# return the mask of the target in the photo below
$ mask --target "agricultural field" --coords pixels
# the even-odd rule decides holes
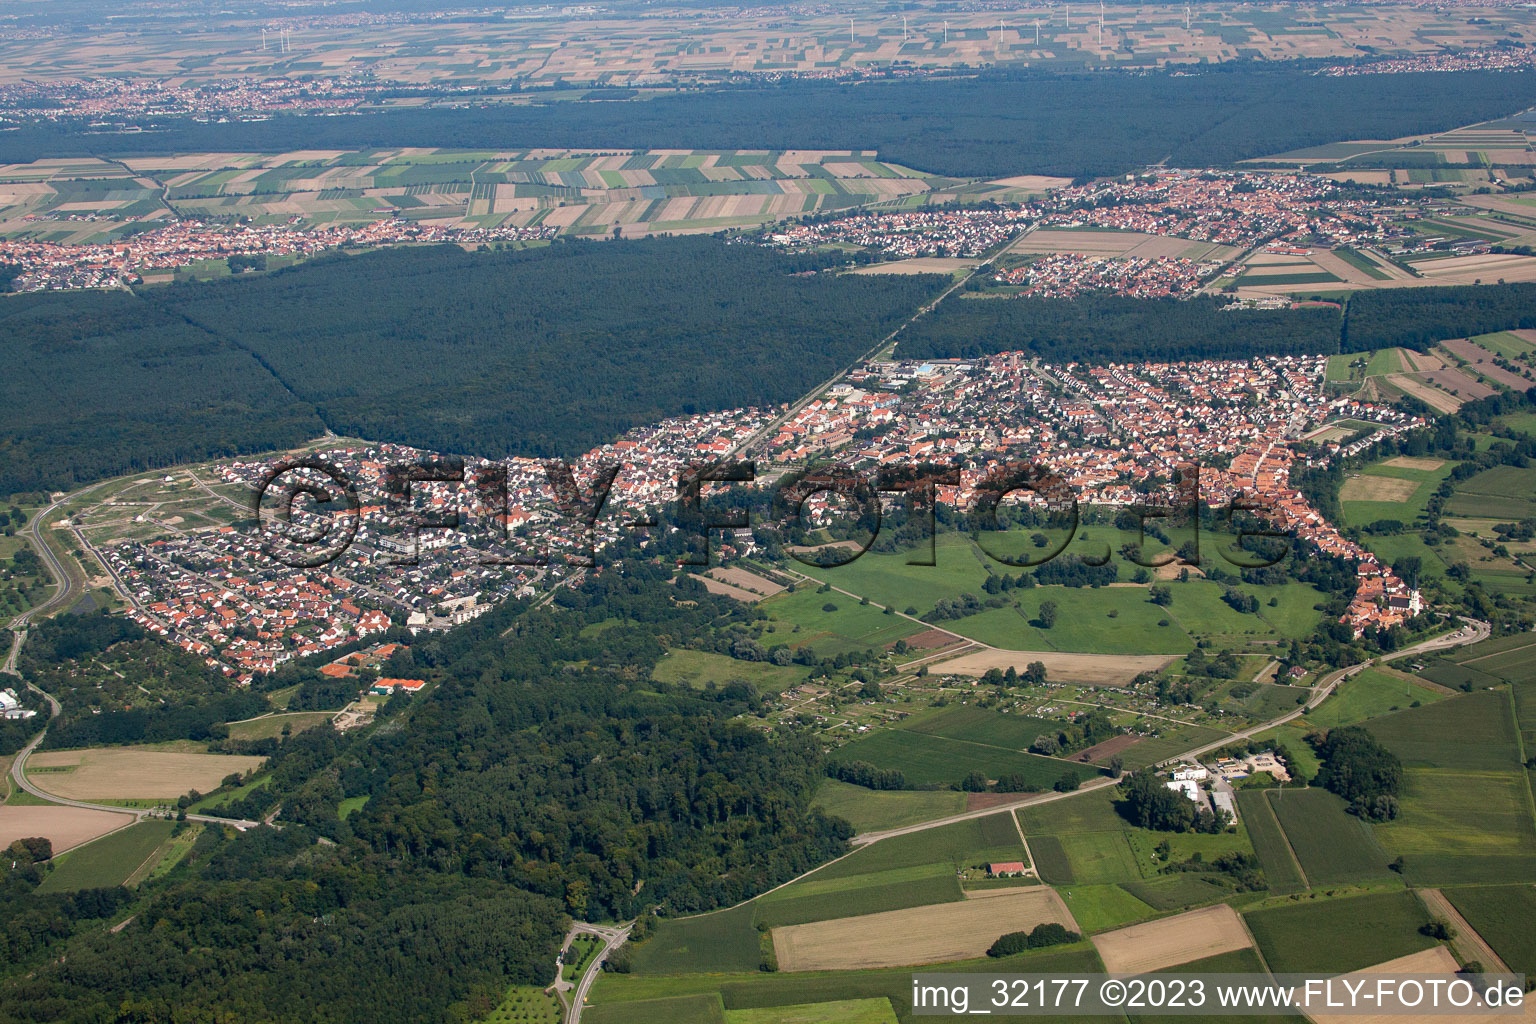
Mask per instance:
[[[584,1016],[594,1024],[726,1024],[725,1012],[719,995],[711,993],[660,998],[593,1006],[584,1011]]]
[[[1415,884],[1536,881],[1536,828],[1527,776],[1520,764],[1512,698],[1507,691],[1484,691],[1447,700],[1433,706],[1373,719],[1365,727],[1404,761],[1406,781],[1398,818],[1373,827],[1387,854],[1404,856],[1406,877]]]
[[[1308,788],[1269,791],[1265,795],[1311,887],[1322,888],[1391,877],[1387,869],[1387,858],[1365,824],[1346,813],[1344,801],[1323,789]]]
[[[1456,515],[1498,518],[1503,521],[1512,521],[1536,516],[1536,467],[1495,466],[1458,483],[1447,508],[1450,513]]]
[[[1238,807],[1256,854],[1259,858],[1268,886],[1274,893],[1285,894],[1306,889],[1306,879],[1268,798],[1264,790],[1241,790],[1237,795]]]
[[[171,836],[176,826],[174,822],[162,820],[145,820],[57,857],[39,891],[59,892],[121,885],[147,865]]]
[[[1092,767],[1013,749],[976,742],[932,736],[900,729],[879,731],[836,748],[829,756],[836,762],[862,761],[883,769],[897,769],[903,772],[908,786],[956,785],[970,772],[979,772],[991,780],[1015,774],[1042,789],[1049,789],[1060,779],[1068,776],[1081,782],[1098,774]]]
[[[1382,667],[1366,669],[1351,677],[1317,708],[1309,712],[1308,719],[1316,724],[1329,726],[1354,724],[1366,719],[1420,705],[1426,705],[1445,698],[1446,694],[1439,690],[1425,687],[1410,676]]]
[[[962,811],[965,806],[965,794],[951,791],[875,791],[829,778],[818,789],[812,805],[829,815],[843,818],[851,823],[857,832],[878,831],[942,817]]]
[[[1076,923],[1053,889],[1040,886],[980,898],[773,929],[773,942],[781,971],[848,970],[945,962],[980,957],[997,937],[1009,931],[1028,930],[1042,923],[1058,923],[1076,931]]]
[[[1443,463],[1433,468],[1389,464],[1389,459],[1369,466],[1346,480],[1339,495],[1347,525],[1362,526],[1381,520],[1397,520],[1410,528],[1422,514],[1426,503],[1438,485],[1455,468],[1453,463]]]
[[[725,1015],[725,1024],[896,1024],[896,1018],[888,998],[843,1000],[767,1008],[728,1011]]]
[[[266,758],[254,756],[210,754],[127,747],[40,752],[27,760],[28,779],[45,791],[64,798],[80,800],[129,799],[174,799],[193,790],[208,791],[217,788],[225,777],[234,773],[246,773],[259,767]]]
[[[1329,899],[1310,897],[1299,902],[1247,911],[1243,916],[1270,969],[1276,973],[1318,971],[1333,973],[1355,970],[1434,946],[1436,942],[1417,931],[1430,917],[1417,896],[1407,890]]]
[[[1058,891],[1084,934],[1093,935],[1133,922],[1143,920],[1154,915],[1158,909],[1139,898],[1120,885],[1096,885],[1074,884]]]
[[[129,814],[37,803],[25,803],[16,795],[0,807],[0,849],[17,839],[32,837],[49,838],[56,855],[134,823]]]
[[[696,917],[668,920],[658,925],[652,937],[635,948],[633,961],[635,974],[660,974],[756,971],[761,959],[758,933],[752,925],[753,906],[745,904],[736,908]]]
[[[1530,926],[1536,918],[1536,887],[1529,884],[1447,887],[1441,891],[1455,908],[1513,971],[1536,977],[1536,930]]]
[[[1095,936],[1093,942],[1109,973],[1139,974],[1250,947],[1252,943],[1237,913],[1224,903]]]
[[[596,237],[750,228],[781,219],[918,196],[954,183],[878,160],[872,151],[659,151],[614,153],[515,150],[500,152],[395,148],[382,150],[274,153],[230,153],[131,158],[123,164],[86,160],[67,165],[50,162],[0,167],[0,237],[69,243],[102,243],[184,219],[212,222],[237,218],[258,227],[296,223],[306,227],[357,226],[396,219],[452,228],[548,228],[560,234]]]
[[[923,1019],[912,1014],[910,967],[831,972],[696,974],[661,977],[604,974],[593,989],[593,1010],[608,1007],[613,1013],[599,1018],[609,1024],[632,1024],[636,1021],[653,1021],[664,1024],[718,1021],[719,1017],[710,1017],[704,1004],[712,998],[727,1011],[776,1008],[859,999],[888,999],[900,1024],[912,1024]],[[1100,971],[1103,965],[1087,942],[1074,946],[1049,948],[1000,959],[985,958],[932,966],[936,970],[969,973],[1017,972],[1064,973]],[[1040,1020],[1060,1022],[1067,1019],[1046,1017]],[[638,1013],[630,1010],[638,1004],[646,1007]]]
[[[867,875],[819,880],[814,875],[765,896],[755,903],[754,924],[772,928],[900,910],[962,900],[964,896],[953,868],[945,864],[925,864],[876,872]]]

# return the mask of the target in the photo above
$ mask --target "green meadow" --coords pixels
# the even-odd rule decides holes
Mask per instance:
[[[1419,933],[1418,928],[1429,921],[1429,915],[1416,895],[1405,891],[1328,899],[1311,896],[1293,904],[1245,912],[1244,917],[1271,971],[1276,973],[1322,971],[1333,974],[1356,970],[1390,960],[1436,945],[1435,941]]]

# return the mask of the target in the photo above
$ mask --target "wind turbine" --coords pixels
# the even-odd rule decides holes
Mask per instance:
[[[943,24],[943,41],[946,46],[947,44],[947,20],[945,20]]]
[[[903,44],[905,45],[908,41],[908,30],[907,17],[903,15]]]
[[[1038,19],[1034,22],[1035,36],[1035,45],[1038,46],[1039,44],[1039,28],[1040,24]]]

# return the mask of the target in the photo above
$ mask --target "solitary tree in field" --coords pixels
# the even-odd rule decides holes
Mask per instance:
[[[1053,627],[1057,619],[1058,607],[1056,603],[1052,600],[1047,600],[1042,602],[1039,611],[1039,620],[1042,627],[1048,629]]]

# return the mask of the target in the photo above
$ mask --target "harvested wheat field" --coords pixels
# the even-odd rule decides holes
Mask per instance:
[[[1424,457],[1398,456],[1384,461],[1382,465],[1390,467],[1422,471],[1432,471],[1440,469],[1445,464],[1445,460],[1436,458]]]
[[[1252,946],[1251,940],[1240,918],[1230,906],[1222,904],[1097,935],[1092,940],[1109,972],[1133,974],[1153,971]]]
[[[1438,411],[1444,413],[1455,412],[1468,399],[1455,397],[1444,391],[1427,383],[1418,375],[1396,373],[1385,376],[1386,382],[1393,387],[1413,397],[1417,398]]]
[[[1458,972],[1460,964],[1444,945],[1428,949],[1341,976],[1348,979],[1358,979],[1366,975],[1408,975],[1450,978]],[[1307,1014],[1317,1024],[1410,1024],[1428,1019],[1445,1020],[1449,1015],[1427,1018],[1422,1013],[1390,1012],[1361,1015],[1320,1014],[1315,1012]],[[1530,1017],[1517,1014],[1512,1017],[1494,1019],[1524,1020]]]
[[[784,586],[760,575],[735,567],[716,567],[707,571],[707,575],[730,585],[766,596],[772,596],[786,590]]]
[[[1040,886],[988,898],[920,907],[773,929],[772,936],[776,955],[782,971],[843,970],[922,965],[979,957],[1000,935],[1054,921],[1076,931],[1077,925],[1059,896],[1050,887]]]
[[[62,806],[26,806],[0,805],[0,849],[21,838],[40,837],[50,839],[55,855],[134,822],[137,818],[130,814]]]
[[[1015,651],[989,649],[973,652],[930,666],[930,672],[975,676],[981,676],[994,667],[1003,670],[1012,667],[1021,672],[1032,662],[1038,661],[1044,664],[1050,679],[1055,682],[1117,684],[1129,681],[1143,671],[1158,671],[1173,661],[1173,656],[1153,655],[1118,655],[1048,652]]]
[[[173,799],[195,789],[205,793],[216,788],[228,774],[252,770],[266,761],[264,757],[181,752],[124,747],[45,752],[32,755],[27,764],[28,780],[38,788],[67,799]]]
[[[1360,475],[1347,479],[1340,493],[1340,501],[1403,502],[1412,496],[1419,486],[1419,482],[1391,477],[1368,475]]]

